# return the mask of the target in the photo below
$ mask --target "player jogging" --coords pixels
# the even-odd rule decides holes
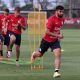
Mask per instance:
[[[55,59],[54,63],[55,67],[55,71],[53,75],[53,77],[60,77],[60,73],[59,73],[61,61],[61,52],[60,39],[64,38],[63,37],[63,36],[60,32],[62,26],[64,21],[63,17],[64,11],[64,7],[60,5],[58,6],[57,6],[55,10],[55,14],[48,19],[46,30],[45,34],[42,39],[40,46],[40,49],[37,51],[36,52],[34,51],[31,57],[31,62],[32,62],[38,57],[42,57],[44,53],[49,49],[47,48],[51,48],[52,52],[53,51]]]
[[[3,38],[1,38],[1,36],[0,36],[0,42],[2,42],[2,43],[0,43],[0,45],[3,45],[3,40],[4,40],[4,44],[7,45],[7,41],[9,37],[7,35],[8,22],[6,22],[6,20],[9,14],[9,9],[6,8],[6,9],[3,10],[3,14],[2,15],[0,15],[0,27],[1,27],[1,32],[0,32],[0,35],[2,35]],[[1,54],[1,56],[3,56],[3,50],[2,49],[0,49],[0,54]],[[8,45],[7,48],[8,48]],[[1,47],[1,46],[0,46]]]
[[[26,28],[26,23],[24,17],[21,16],[20,12],[20,8],[18,7],[16,7],[14,11],[14,14],[10,15],[9,18],[10,24],[8,29],[8,31],[9,29],[8,34],[10,38],[9,45],[9,49],[7,55],[9,58],[11,55],[12,45],[16,44],[15,45],[16,51],[16,65],[19,66],[19,62],[18,64],[20,54],[20,50],[21,38],[22,29],[25,30]]]

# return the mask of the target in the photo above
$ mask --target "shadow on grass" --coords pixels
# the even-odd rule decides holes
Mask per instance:
[[[62,78],[60,77],[56,77],[58,78],[53,78],[53,80],[62,80]]]

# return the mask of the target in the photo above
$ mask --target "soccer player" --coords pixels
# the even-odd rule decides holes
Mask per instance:
[[[10,22],[10,24],[8,29],[9,31],[8,32],[9,38],[10,36],[9,49],[7,55],[9,58],[11,56],[11,52],[12,46],[13,45],[15,44],[16,52],[16,65],[19,66],[19,62],[18,64],[20,54],[20,50],[21,38],[22,29],[25,30],[26,29],[26,25],[25,18],[21,16],[20,11],[20,7],[16,7],[14,11],[14,14],[10,15],[8,19]]]
[[[7,53],[8,51],[8,47],[9,40],[8,31],[9,21],[7,21],[7,19],[9,15],[9,8],[8,10],[7,8],[3,10],[3,14],[1,16],[2,23],[2,27],[4,30],[4,45],[6,45],[7,47]]]
[[[40,49],[38,51],[34,51],[31,56],[31,62],[35,62],[33,61],[38,57],[42,57],[44,53],[49,49],[47,48],[51,48],[52,52],[53,51],[55,59],[54,63],[55,67],[55,71],[53,77],[60,77],[60,73],[59,73],[61,61],[61,52],[60,39],[64,38],[63,37],[63,34],[60,33],[60,31],[64,21],[63,17],[64,11],[64,7],[60,5],[58,6],[57,6],[55,10],[55,14],[48,19],[46,30],[45,34],[42,39],[40,46]]]
[[[1,15],[0,16],[0,21],[1,33],[2,37],[3,37],[2,39],[0,36],[1,40],[0,40],[2,43],[0,45],[3,45],[3,38],[4,38],[4,44],[7,45],[7,41],[9,37],[8,38],[7,32],[8,22],[6,22],[6,20],[9,14],[9,8],[8,10],[7,8],[3,10],[3,14]],[[0,52],[3,57],[3,51],[4,50],[0,49]],[[8,46],[7,47],[8,49]]]

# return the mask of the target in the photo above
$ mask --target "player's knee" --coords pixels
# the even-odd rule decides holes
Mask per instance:
[[[43,53],[38,52],[37,51],[37,56],[40,57],[44,56],[41,54]]]
[[[11,35],[10,38],[13,42],[14,41],[16,40],[16,37],[13,35]]]
[[[55,49],[52,51],[55,53],[61,53],[61,49],[59,48]]]
[[[53,50],[55,57],[61,57],[61,49],[59,47],[58,49],[54,49],[54,52]]]

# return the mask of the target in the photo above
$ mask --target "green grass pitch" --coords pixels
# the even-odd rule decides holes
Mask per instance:
[[[61,78],[59,78],[53,79],[54,66],[53,65],[54,57],[52,53],[51,53],[49,49],[48,51],[44,56],[44,69],[42,70],[32,70],[31,72],[31,66],[29,62],[30,60],[30,54],[31,56],[29,49],[29,44],[28,40],[29,40],[27,35],[27,31],[23,32],[22,37],[21,53],[20,58],[20,62],[21,66],[20,67],[16,67],[15,64],[15,49],[13,48],[12,58],[11,61],[7,61],[7,65],[4,60],[3,63],[1,60],[0,63],[0,80],[80,80],[80,30],[70,30],[66,29],[68,30],[62,30],[63,35],[64,33],[64,38],[61,42],[62,48],[64,51],[62,53],[62,57],[61,72],[60,70],[61,74]],[[5,55],[6,50],[5,52],[5,46],[4,49],[4,57]],[[33,46],[33,43],[32,44]]]

